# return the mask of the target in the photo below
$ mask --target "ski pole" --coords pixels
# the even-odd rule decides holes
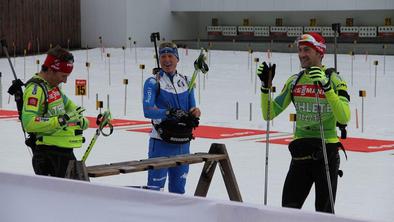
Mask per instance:
[[[268,96],[267,113],[266,140],[266,145],[265,164],[265,177],[264,196],[264,205],[267,205],[267,201],[268,181],[268,172],[269,152],[269,137],[270,123],[271,95],[272,76],[271,63],[269,63],[268,82]]]
[[[196,78],[200,70],[196,69],[195,69],[192,75],[192,77],[190,83],[189,82],[188,89],[189,93],[190,93],[195,84]]]
[[[195,61],[194,64],[194,68],[195,68],[193,73],[192,78],[188,86],[188,89],[189,93],[190,93],[195,84],[196,78],[198,74],[200,71],[204,74],[206,74],[209,70],[209,68],[205,61],[206,60],[206,56],[204,54],[204,48],[201,48],[201,49],[200,53],[198,57]]]
[[[6,39],[5,41],[3,38],[0,42],[1,45],[4,53],[6,56],[12,71],[14,78],[12,82],[12,84],[8,90],[9,94],[14,96],[14,100],[16,104],[18,112],[18,115],[22,129],[25,141],[27,139],[25,130],[23,126],[22,118],[21,118],[23,106],[23,93],[22,86],[24,86],[24,83],[19,79],[18,79],[12,63],[8,52]],[[30,154],[31,157],[32,155],[29,149],[27,150]]]
[[[14,96],[14,99],[16,103],[19,116],[20,121],[21,119],[21,114],[23,106],[23,102],[22,104],[23,98],[23,93],[22,86],[24,86],[24,83],[19,79],[18,79],[13,65],[10,58],[7,47],[7,43],[5,39],[2,39],[1,42],[2,47],[3,51],[6,56],[13,74],[14,78],[14,79],[11,86],[8,90],[8,92],[9,94]],[[23,129],[23,124],[22,127]]]
[[[319,100],[319,94],[318,90],[319,86],[317,82],[314,83],[315,87],[315,95],[317,107],[318,116],[319,120],[320,134],[322,143],[323,155],[324,159],[325,169],[327,180],[328,189],[329,193],[330,205],[331,205],[332,213],[335,214],[334,207],[334,201],[332,188],[330,174],[328,162],[327,152],[325,140],[323,123],[322,122],[321,112],[321,108]]]
[[[154,45],[155,51],[155,56],[157,64],[157,67],[153,69],[153,73],[154,75],[158,74],[158,73],[160,69],[159,59],[157,49],[157,44],[156,40],[160,40],[160,33],[158,32],[153,32],[155,33],[151,33],[150,38],[152,43],[153,41]]]
[[[334,32],[334,65],[336,72],[337,70],[337,40],[338,36],[340,33],[340,23],[335,23],[333,24],[332,25],[332,29]]]
[[[92,149],[96,142],[99,135],[101,134],[104,136],[108,136],[112,134],[113,132],[113,127],[111,123],[110,124],[111,117],[111,113],[108,111],[106,111],[102,114],[100,114],[97,116],[96,123],[98,126],[98,128],[97,128],[94,136],[89,144],[89,145],[82,158],[82,162],[85,162],[89,155]],[[106,126],[108,126],[110,130],[109,133],[105,133],[104,134],[103,129]]]

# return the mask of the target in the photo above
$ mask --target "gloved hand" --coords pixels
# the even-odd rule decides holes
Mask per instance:
[[[83,117],[79,120],[81,121],[78,123],[78,126],[79,124],[82,130],[86,130],[89,126],[89,120],[85,117]]]
[[[58,117],[58,121],[60,125],[62,128],[66,127],[68,123],[79,123],[84,120],[81,120],[84,118],[82,114],[85,110],[84,108],[80,107],[77,108],[77,109],[67,113]]]
[[[166,115],[170,118],[174,118],[178,120],[181,120],[186,118],[190,115],[188,113],[183,110],[179,109],[172,108],[166,111]]]
[[[310,78],[315,82],[313,83],[317,83],[323,88],[324,92],[326,92],[330,90],[331,88],[330,82],[325,73],[320,67],[311,67],[307,69],[307,73],[308,73]]]
[[[197,59],[196,59],[194,63],[194,67],[196,70],[200,70],[201,72],[205,74],[206,73],[209,71],[209,68],[205,61],[205,57],[203,53],[201,53]]]
[[[199,126],[199,120],[201,120],[197,117],[190,115],[188,119],[187,125],[188,124],[192,127],[194,128]]]
[[[272,86],[272,81],[275,75],[276,64],[270,65],[272,64],[268,65],[267,64],[266,62],[262,62],[264,63],[260,64],[256,72],[257,76],[258,76],[262,83],[262,88],[268,88]],[[269,76],[270,72],[271,70],[271,76]]]

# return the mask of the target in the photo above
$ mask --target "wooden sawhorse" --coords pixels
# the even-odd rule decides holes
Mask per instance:
[[[86,167],[84,163],[80,161],[73,161],[69,164],[66,175],[66,178],[89,181],[89,177],[99,177],[130,173],[144,171],[152,169],[169,168],[184,164],[191,164],[205,162],[204,166],[202,170],[196,190],[194,194],[196,196],[206,197],[209,188],[217,165],[218,163],[230,200],[242,202],[242,198],[239,189],[231,164],[225,145],[221,144],[213,143],[208,153],[199,153],[166,157],[161,157],[141,160],[122,162],[91,166]]]

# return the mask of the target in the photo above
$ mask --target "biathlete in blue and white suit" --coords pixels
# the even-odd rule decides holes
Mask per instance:
[[[196,107],[193,88],[189,92],[187,78],[176,71],[177,64],[179,61],[179,57],[176,44],[166,42],[159,45],[159,57],[161,69],[159,73],[154,77],[148,78],[145,82],[144,87],[143,108],[145,117],[151,119],[153,126],[149,141],[149,151],[148,156],[149,158],[178,155],[183,154],[189,154],[190,140],[193,138],[192,133],[192,129],[198,125],[198,119],[201,114],[200,109]],[[158,187],[161,189],[164,187],[168,172],[169,182],[169,192],[184,194],[185,190],[186,179],[189,168],[188,164],[175,167],[148,171],[148,187]]]

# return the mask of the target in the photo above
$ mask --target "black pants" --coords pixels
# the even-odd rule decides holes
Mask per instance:
[[[284,184],[282,198],[282,207],[301,208],[309,193],[314,182],[315,185],[315,207],[316,211],[331,213],[333,213],[331,207],[324,161],[320,139],[298,139],[289,144],[289,149],[292,155],[292,159],[286,179]],[[338,150],[338,144],[326,144],[326,145],[331,183],[334,201],[336,196],[338,172],[340,161]]]
[[[66,148],[61,148],[54,146],[38,145],[33,151],[33,156],[32,161],[33,167],[35,174],[48,176],[59,177],[64,178],[65,176],[69,161],[72,160],[76,160],[75,156],[72,149]]]

